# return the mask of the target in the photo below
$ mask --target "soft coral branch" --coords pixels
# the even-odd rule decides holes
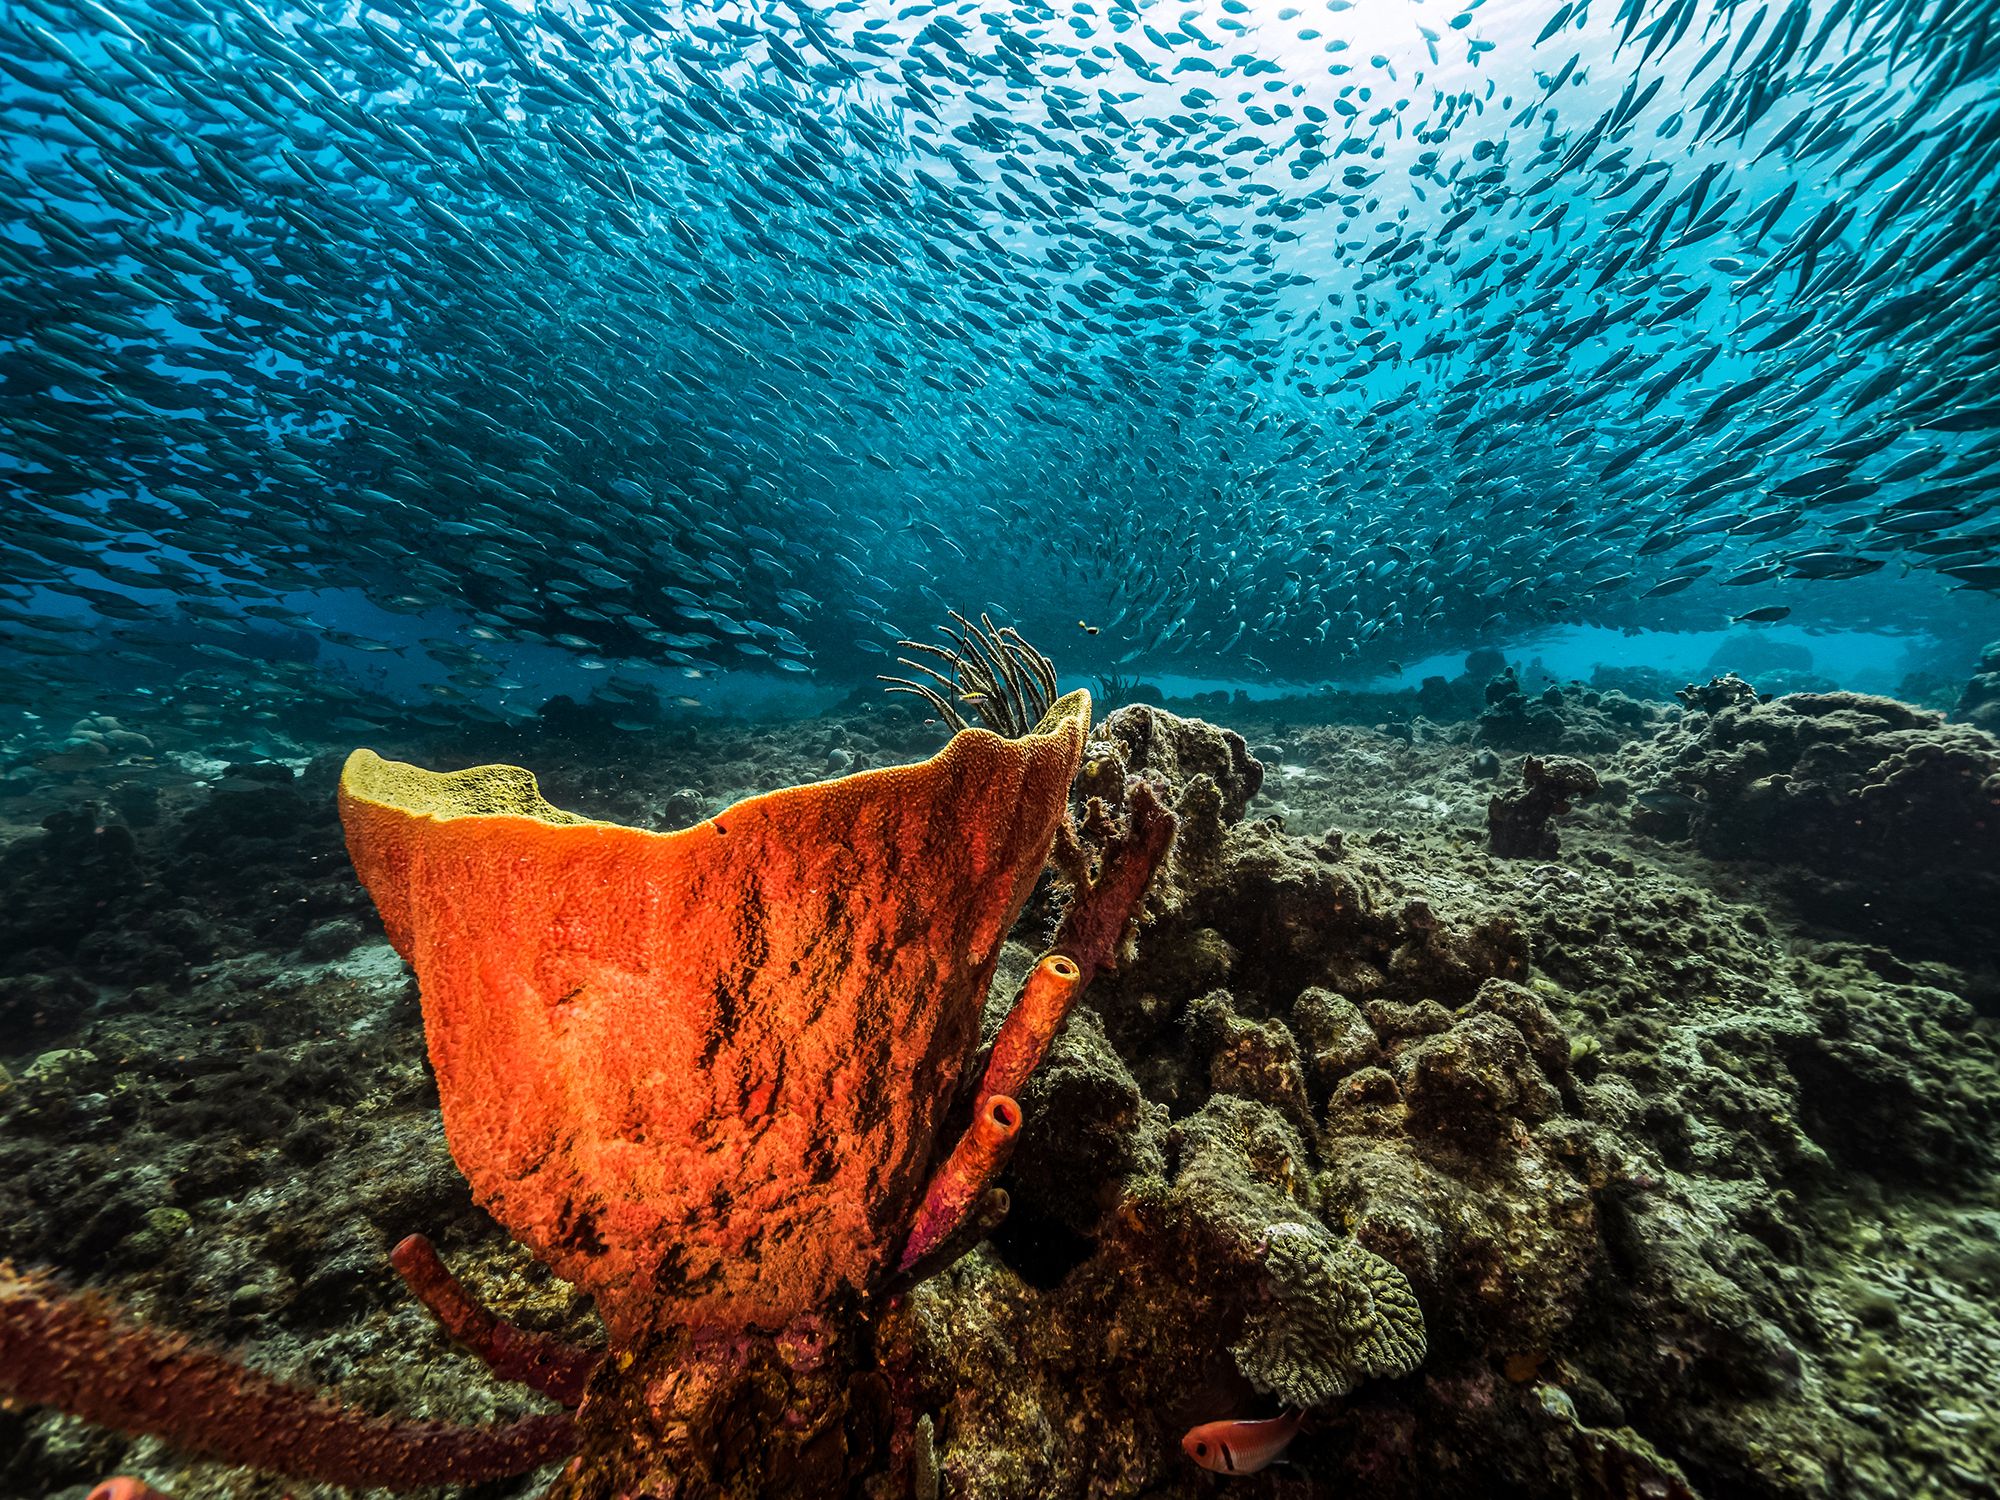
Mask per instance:
[[[118,1431],[161,1438],[186,1453],[296,1478],[355,1488],[409,1489],[440,1484],[469,1484],[520,1474],[567,1455],[577,1446],[574,1426],[568,1413],[533,1416],[505,1426],[474,1428],[404,1421],[360,1412],[263,1375],[181,1338],[125,1322],[97,1297],[62,1294],[45,1280],[21,1274],[0,1262],[0,1398],[24,1404],[47,1405]]]

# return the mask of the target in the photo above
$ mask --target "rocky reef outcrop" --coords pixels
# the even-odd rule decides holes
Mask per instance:
[[[1551,825],[1554,819],[1572,811],[1575,802],[1601,790],[1596,770],[1577,758],[1527,756],[1522,765],[1522,786],[1496,794],[1488,804],[1489,844],[1495,854],[1509,858],[1552,858],[1560,852],[1560,838]]]
[[[1449,678],[1439,675],[1425,677],[1420,683],[1417,694],[1417,708],[1424,716],[1435,721],[1474,719],[1484,704],[1487,684],[1507,673],[1507,663],[1502,652],[1488,648],[1468,652],[1459,674]]]
[[[1570,1041],[1547,1004],[1526,988],[1527,934],[1505,911],[1467,900],[1391,850],[1288,836],[1272,821],[1236,818],[1209,772],[1167,777],[1167,796],[1184,817],[1181,845],[1135,964],[1102,980],[1023,1103],[1047,1127],[1028,1133],[1015,1164],[1016,1203],[988,1253],[912,1296],[884,1331],[889,1366],[954,1370],[937,1428],[937,1469],[953,1495],[1184,1493],[1178,1430],[1199,1418],[1292,1405],[1322,1408],[1300,1461],[1378,1494],[1417,1475],[1458,1420],[1466,1382],[1483,1391],[1508,1357],[1557,1342],[1585,1306],[1603,1253],[1596,1202],[1610,1171],[1593,1129],[1568,1104]],[[1481,1434],[1538,1450],[1553,1431],[1540,1406],[1510,1391]],[[1211,727],[1150,713],[1148,735],[1171,737],[1174,761],[1202,763]],[[1385,1425],[1370,1416],[1380,1402],[1400,1414]]]
[[[1580,834],[1575,866],[1496,863],[1470,839],[1288,834],[1270,819],[1229,820],[1198,778],[1169,785],[1190,842],[1127,970],[1102,980],[1040,1077],[1048,1120],[1016,1157],[1013,1217],[951,1281],[917,1289],[883,1334],[959,1377],[918,1397],[940,1403],[931,1438],[943,1490],[964,1495],[1199,1493],[1169,1447],[1185,1424],[1351,1387],[1315,1408],[1291,1451],[1306,1492],[1383,1498],[1452,1484],[1517,1495],[1892,1496],[1907,1479],[1897,1431],[1869,1427],[1866,1371],[1891,1354],[1893,1323],[1870,1279],[1905,1276],[1925,1194],[1972,1202],[2000,1159],[2000,1054],[1966,1002],[1851,948],[1808,964],[1757,910],[1693,892]],[[1933,1323],[1919,1342],[1909,1396],[1975,1357]],[[1858,1181],[1884,1222],[1863,1269],[1849,1263]],[[1402,1286],[1423,1318],[1422,1362],[1396,1350]],[[1970,1224],[1939,1241],[1977,1260]],[[1298,1318],[1303,1285],[1329,1326]]]
[[[1965,686],[1953,710],[1953,718],[2000,737],[2000,640],[1984,647],[1974,674]]]
[[[2000,931],[2000,741],[1970,724],[1947,723],[1943,715],[1886,698],[1850,693],[1794,694],[1766,700],[1738,678],[1724,677],[1682,692],[1689,711],[1682,721],[1624,757],[1620,771],[1644,796],[1632,819],[1640,830],[1689,839],[1716,860],[1765,860],[1789,871],[1787,890],[1809,916],[1916,954],[1989,954]]]
[[[1078,784],[1083,795],[1120,795],[1106,778],[1112,765],[1122,775],[1155,776],[1174,789],[1176,796],[1203,795],[1198,787],[1214,786],[1218,800],[1217,814],[1224,823],[1240,820],[1263,784],[1264,767],[1250,752],[1242,735],[1197,719],[1184,719],[1148,704],[1135,703],[1116,709],[1094,726],[1085,769]]]
[[[1511,669],[1487,683],[1484,707],[1477,716],[1477,742],[1501,750],[1578,755],[1611,750],[1649,733],[1664,715],[1660,704],[1631,696],[1616,688],[1552,683],[1532,694]]]

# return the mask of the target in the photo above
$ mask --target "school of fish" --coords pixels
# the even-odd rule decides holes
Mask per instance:
[[[422,649],[448,701],[503,682],[515,644],[558,648],[615,683],[743,670],[863,679],[947,608],[993,611],[1080,666],[1298,680],[1482,643],[1549,624],[1852,618],[1844,582],[1877,573],[1989,597],[2000,585],[2000,12],[1984,0],[1197,0],[1184,4],[707,0],[12,0],[0,10],[0,485],[0,695],[26,701],[53,679],[176,665],[187,648],[246,676],[277,669],[264,642],[302,637],[330,659]]]

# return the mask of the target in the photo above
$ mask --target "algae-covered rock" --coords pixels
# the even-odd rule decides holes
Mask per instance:
[[[1680,799],[1680,822],[1642,809],[1633,818],[1640,829],[1687,834],[1712,859],[1765,861],[1799,871],[1788,882],[1788,893],[1818,920],[1868,934],[1906,952],[1947,956],[1989,952],[2000,931],[2000,741],[1969,724],[1946,724],[1942,715],[1885,698],[1851,693],[1796,694],[1761,702],[1732,678],[1686,694],[1699,711],[1626,760],[1636,782]]]
[[[1346,1075],[1380,1060],[1382,1054],[1375,1032],[1359,1008],[1349,998],[1319,986],[1310,986],[1301,992],[1292,1006],[1292,1026],[1302,1042],[1311,1079],[1323,1095]]]
[[[82,1048],[58,1048],[39,1054],[21,1071],[21,1078],[27,1082],[41,1084],[58,1082],[86,1074],[97,1068],[100,1060],[94,1053]]]
[[[1207,1053],[1207,1080],[1213,1092],[1237,1095],[1269,1104],[1300,1128],[1309,1128],[1312,1116],[1298,1043],[1292,1032],[1276,1017],[1257,1021],[1237,1014],[1227,991],[1218,990],[1193,1003],[1188,1018],[1198,1051]]]
[[[1529,1119],[1542,1119],[1559,1107],[1559,1097],[1537,1067],[1520,1030],[1504,1017],[1488,1014],[1465,1017],[1444,1032],[1399,1049],[1393,1067],[1414,1126],[1434,1130],[1475,1130],[1494,1127],[1507,1114]]]
[[[1103,745],[1116,757],[1125,775],[1156,774],[1176,793],[1199,776],[1208,776],[1220,792],[1222,818],[1227,822],[1239,821],[1264,781],[1264,766],[1251,755],[1242,735],[1198,719],[1186,719],[1139,702],[1112,711],[1092,731],[1092,747]]]
[[[309,959],[324,960],[337,958],[349,952],[365,938],[366,932],[358,919],[351,917],[335,917],[319,923],[307,930],[300,940],[300,952]]]
[[[1177,1197],[1202,1221],[1215,1227],[1247,1261],[1256,1254],[1266,1226],[1311,1210],[1314,1199],[1312,1160],[1300,1131],[1269,1104],[1229,1094],[1216,1094],[1198,1113],[1176,1123],[1171,1137],[1178,1161],[1173,1183]]]
[[[1074,1011],[1023,1095],[1024,1132],[1011,1175],[1014,1220],[1049,1220],[1076,1232],[1089,1232],[1102,1214],[1115,1206],[1126,1181],[1135,1177],[1160,1177],[1164,1172],[1162,1111],[1146,1099],[1122,1058],[1107,1039],[1096,1013],[1086,1005]]]
[[[1560,841],[1551,824],[1554,819],[1570,812],[1576,801],[1596,793],[1601,787],[1596,771],[1581,760],[1559,756],[1543,758],[1528,755],[1522,765],[1522,787],[1496,794],[1488,804],[1489,843],[1494,853],[1505,858],[1554,858],[1560,851]]]

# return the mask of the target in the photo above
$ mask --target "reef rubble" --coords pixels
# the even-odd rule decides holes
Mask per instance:
[[[1223,711],[1228,728],[1135,703],[1092,727],[1074,795],[1112,819],[1138,776],[1182,824],[1127,961],[1097,978],[1023,1091],[1006,1218],[961,1260],[893,1297],[865,1335],[899,1461],[872,1497],[1257,1496],[1741,1496],[1773,1500],[1976,1495],[2000,1487],[2000,1213],[2000,1034],[1980,953],[1944,933],[1995,870],[1991,738],[1892,701],[1828,693],[1767,701],[1723,683],[1599,732],[1580,690],[1545,706],[1586,726],[1531,748],[1576,756],[1604,785],[1563,819],[1561,846],[1510,859],[1491,851],[1478,704],[1404,734]],[[447,1153],[414,994],[339,846],[328,744],[235,770],[128,716],[157,759],[61,773],[68,800],[11,815],[0,870],[10,963],[0,979],[0,1256],[104,1290],[130,1311],[360,1404],[457,1422],[501,1423],[548,1407],[489,1376],[400,1291],[388,1254],[406,1233],[429,1232],[478,1298],[529,1330],[600,1344],[596,1312],[478,1210]],[[602,744],[546,742],[535,759],[554,800],[601,817],[670,828],[752,791],[928,754],[938,735],[904,710],[857,704],[816,719],[685,732],[606,758]],[[138,1473],[177,1500],[331,1494],[197,1461],[35,1409],[0,1410],[0,1493],[76,1499],[110,1473]],[[1180,1449],[1194,1423],[1273,1412],[1311,1402],[1284,1466],[1222,1482]],[[1003,948],[981,1030],[989,1043],[1062,907],[1046,883]],[[384,752],[463,764],[519,751],[435,734]],[[538,1494],[547,1475],[482,1486],[481,1494]]]

